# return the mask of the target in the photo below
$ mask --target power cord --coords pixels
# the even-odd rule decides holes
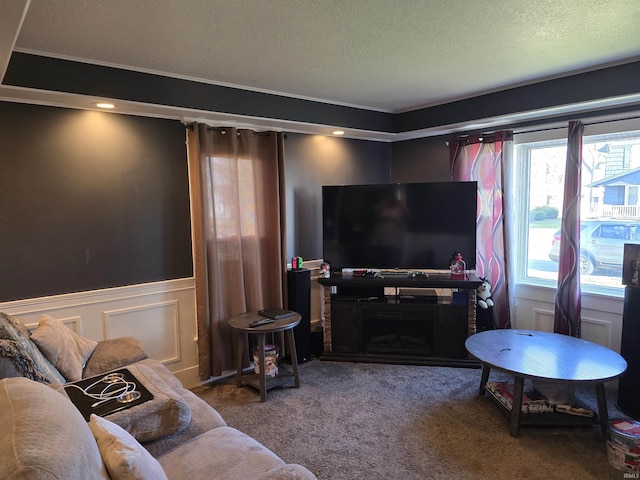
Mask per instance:
[[[84,388],[72,383],[64,385],[62,388],[72,387],[80,390],[84,395],[97,401],[92,404],[90,408],[94,408],[101,404],[114,399],[122,403],[127,403],[135,400],[139,398],[141,394],[136,389],[136,384],[125,380],[123,374],[119,373],[110,373],[100,378]],[[106,386],[96,393],[92,391],[95,387],[106,382]]]

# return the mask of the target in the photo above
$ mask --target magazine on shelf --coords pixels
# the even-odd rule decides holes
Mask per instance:
[[[591,409],[585,406],[579,405],[555,404],[549,402],[545,397],[535,390],[523,391],[521,413],[551,413],[555,412],[591,418],[595,418],[595,412]],[[487,382],[485,387],[488,392],[497,400],[510,411],[512,410],[513,400],[513,391],[514,387],[513,383],[507,382]]]
[[[587,407],[577,406],[575,405],[559,404],[555,406],[556,412],[563,413],[590,418],[594,418],[596,416],[595,412],[591,409]]]
[[[555,408],[547,402],[545,398],[540,395],[534,390],[523,392],[521,411],[523,413],[553,413]],[[512,410],[513,400],[513,383],[505,382],[487,382],[486,386],[486,390],[495,398],[509,410]]]

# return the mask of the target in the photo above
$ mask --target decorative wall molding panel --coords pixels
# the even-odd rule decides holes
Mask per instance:
[[[179,336],[180,338],[179,317],[179,303],[177,299],[165,302],[150,304],[103,312],[104,337],[108,339],[124,336],[133,336],[140,339],[145,338],[144,347],[149,356],[157,359],[166,364],[179,362],[181,358]]]
[[[604,345],[611,345],[612,332],[612,322],[594,318],[587,317],[583,315],[581,319],[581,337],[590,341]]]
[[[552,310],[541,309],[535,308],[533,311],[534,318],[533,322],[534,326],[533,330],[538,330],[542,331],[553,332],[554,328],[554,311]]]
[[[0,303],[0,311],[14,315],[31,329],[35,329],[42,314],[47,314],[60,320],[78,334],[97,341],[120,336],[133,336],[142,341],[149,356],[163,362],[187,387],[199,386],[197,359],[195,307],[195,280],[190,278],[165,281],[47,297],[36,298]]]

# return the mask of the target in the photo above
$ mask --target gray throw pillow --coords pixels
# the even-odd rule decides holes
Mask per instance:
[[[37,328],[31,335],[31,339],[45,356],[68,381],[76,381],[82,379],[82,372],[87,360],[96,347],[97,341],[81,337],[55,318],[47,315],[42,315]]]

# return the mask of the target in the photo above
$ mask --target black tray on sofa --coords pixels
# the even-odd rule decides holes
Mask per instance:
[[[104,416],[141,404],[155,398],[134,375],[126,367],[117,370],[74,382],[70,382],[64,385],[64,389],[70,399],[82,414],[87,422],[92,414]],[[110,388],[105,393],[113,392],[117,388],[125,384],[117,382],[129,382],[136,385],[133,392],[139,392],[121,399],[116,396],[93,407],[93,405],[99,400],[87,394],[98,394],[106,388]]]

